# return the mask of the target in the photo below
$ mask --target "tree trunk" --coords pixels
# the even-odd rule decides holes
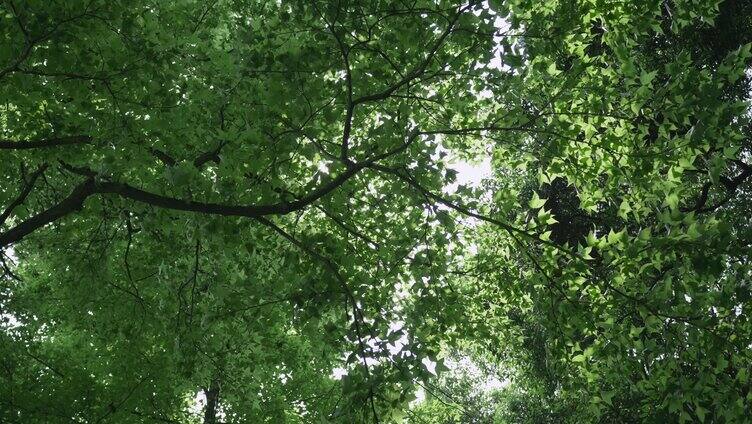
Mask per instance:
[[[209,390],[203,389],[206,397],[206,405],[203,424],[217,424],[217,409],[219,398],[219,383],[217,379],[212,380]]]

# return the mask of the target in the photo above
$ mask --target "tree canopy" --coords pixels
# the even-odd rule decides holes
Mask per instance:
[[[752,413],[752,257],[752,127],[749,120],[752,4],[743,0],[498,0],[459,2],[443,0],[210,0],[3,0],[0,13],[0,421],[10,423],[374,423],[744,422]],[[468,183],[461,169],[482,163],[488,170],[481,183]]]

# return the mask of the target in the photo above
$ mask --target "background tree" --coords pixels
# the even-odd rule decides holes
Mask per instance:
[[[521,398],[526,408],[505,404],[502,422],[558,422],[554,411],[588,399],[587,422],[740,421],[749,412],[749,328],[747,324],[749,264],[748,223],[747,208],[749,158],[747,128],[748,79],[744,72],[749,62],[749,12],[735,2],[698,4],[688,9],[684,2],[631,3],[626,11],[606,4],[530,4],[522,3],[496,5],[499,12],[516,14],[520,26],[541,36],[524,38],[530,93],[514,94],[529,100],[538,135],[520,145],[532,154],[526,159],[519,149],[497,149],[507,154],[495,160],[497,176],[489,185],[494,201],[486,207],[505,219],[513,217],[557,246],[529,247],[528,254],[516,255],[509,245],[523,247],[526,241],[506,237],[492,222],[479,228],[470,239],[483,240],[479,255],[462,271],[466,303],[486,306],[473,311],[473,321],[483,335],[481,346],[518,375],[510,396]],[[528,183],[498,182],[514,174]],[[543,393],[553,405],[538,406]],[[573,411],[566,418],[584,420]],[[724,23],[723,28],[713,26],[716,18]],[[527,171],[513,171],[510,164]]]

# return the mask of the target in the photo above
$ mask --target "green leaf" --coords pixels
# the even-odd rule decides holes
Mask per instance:
[[[562,71],[558,70],[555,62],[550,64],[549,64],[547,68],[547,73],[552,76],[556,76],[562,73]]]
[[[695,409],[695,413],[700,421],[700,422],[704,423],[705,421],[707,411],[705,409],[698,405],[696,405]]]
[[[621,201],[621,203],[619,207],[618,216],[624,219],[628,219],[628,213],[632,211],[632,209],[628,202],[627,203],[626,199]]]
[[[533,195],[528,204],[531,209],[535,209],[543,207],[546,201],[546,199],[541,199],[536,191],[535,193],[534,191]]]

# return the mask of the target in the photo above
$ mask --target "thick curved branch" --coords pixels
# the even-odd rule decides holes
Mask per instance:
[[[7,231],[0,234],[0,248],[20,240],[30,233],[75,211],[81,209],[85,200],[95,192],[95,184],[93,180],[89,180],[76,187],[70,195],[60,202],[52,207],[24,221]]]
[[[170,197],[145,191],[125,183],[108,181],[97,181],[95,171],[62,163],[63,167],[70,171],[87,177],[86,181],[76,187],[68,197],[50,208],[22,222],[4,233],[0,233],[0,248],[19,241],[32,232],[73,212],[81,209],[85,200],[92,195],[101,194],[112,194],[131,200],[166,209],[226,216],[239,216],[253,218],[258,218],[270,215],[283,215],[300,210],[326,196],[344,184],[361,170],[379,161],[402,152],[410,146],[421,134],[417,131],[412,131],[401,145],[389,151],[358,163],[348,163],[345,170],[332,180],[308,193],[293,200],[259,205],[231,205],[193,201]]]
[[[295,200],[259,205],[231,205],[191,201],[161,195],[142,190],[124,183],[104,181],[96,181],[92,177],[76,187],[68,197],[52,207],[22,222],[8,231],[0,234],[0,248],[19,241],[32,232],[58,219],[82,208],[84,202],[88,197],[98,194],[112,194],[131,200],[166,209],[226,216],[238,216],[256,218],[271,215],[284,215],[304,208],[335,190],[346,182],[363,168],[384,157],[380,155],[368,161],[351,165],[343,172],[326,184]],[[402,149],[396,149],[391,153],[396,153]]]
[[[112,182],[96,182],[92,194],[115,194],[128,199],[167,209],[227,216],[240,216],[254,218],[269,215],[284,215],[301,209],[332,192],[348,180],[365,166],[364,163],[354,165],[343,172],[331,181],[306,195],[288,202],[281,202],[259,205],[231,205],[190,201],[156,194],[142,190],[124,183]]]

